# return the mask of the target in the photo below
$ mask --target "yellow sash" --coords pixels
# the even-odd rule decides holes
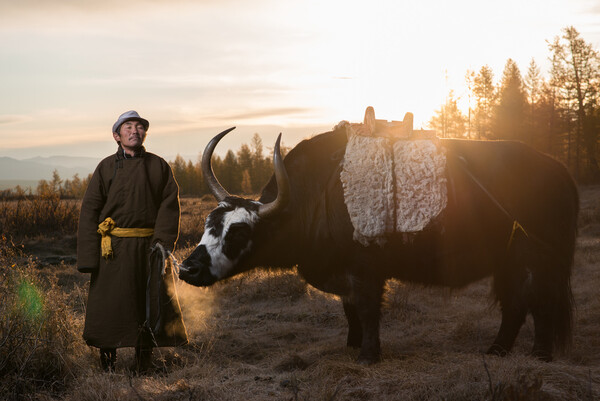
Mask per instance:
[[[116,224],[112,218],[107,217],[103,222],[99,224],[97,232],[102,236],[101,242],[102,256],[106,258],[112,257],[113,253],[111,243],[111,236],[122,237],[148,237],[154,235],[154,229],[150,228],[122,228],[116,227]]]

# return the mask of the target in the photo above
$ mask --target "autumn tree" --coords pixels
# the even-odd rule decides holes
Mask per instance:
[[[190,195],[198,196],[203,194],[204,188],[204,184],[200,166],[199,163],[195,164],[190,160],[189,160],[186,165],[185,171],[188,188],[187,187],[188,192],[186,192]]]
[[[87,187],[88,182],[80,178],[78,174],[75,174],[72,179],[66,179],[63,184],[63,188],[62,192],[64,197],[73,198],[83,198],[83,196]]]
[[[187,173],[186,162],[182,156],[178,154],[173,162],[170,163],[171,168],[174,176],[178,184],[180,194],[189,194],[190,184],[189,186],[190,179]]]
[[[44,179],[40,180],[39,179],[36,190],[36,194],[39,196],[46,196],[51,194],[52,193],[51,188],[48,181]]]

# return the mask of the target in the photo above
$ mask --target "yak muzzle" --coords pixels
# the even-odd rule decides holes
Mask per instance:
[[[211,263],[211,259],[204,245],[199,245],[192,253],[189,257],[184,260],[181,265],[179,274],[179,278],[189,284],[196,286],[209,286],[215,283],[218,279],[212,274],[210,269]]]

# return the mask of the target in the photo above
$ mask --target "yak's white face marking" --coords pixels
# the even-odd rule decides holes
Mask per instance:
[[[219,279],[225,277],[238,262],[242,256],[250,250],[252,243],[249,236],[259,218],[257,210],[253,210],[240,206],[235,206],[226,201],[219,203],[218,207],[210,213],[206,221],[204,233],[198,246],[205,246],[208,254],[211,260],[209,268],[212,275]],[[257,207],[261,203],[252,201],[251,203]]]

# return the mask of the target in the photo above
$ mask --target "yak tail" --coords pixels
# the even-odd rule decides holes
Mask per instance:
[[[577,233],[577,225],[579,210],[579,198],[577,189],[571,180],[571,190],[563,205],[563,212],[560,216],[556,216],[556,222],[559,227],[558,233],[553,242],[551,249],[546,248],[543,253],[547,268],[544,273],[548,276],[543,279],[546,287],[542,296],[546,297],[552,317],[554,350],[565,352],[572,346],[572,335],[574,300],[571,285],[572,268],[574,261]]]
[[[572,227],[565,237],[565,244],[563,250],[564,254],[550,262],[554,265],[550,277],[552,289],[549,291],[551,299],[549,299],[550,303],[553,307],[554,345],[557,351],[565,351],[569,349],[571,345],[572,337],[574,298],[572,293],[571,282],[572,267],[574,262],[574,256],[577,231],[576,227]],[[548,255],[550,260],[552,255]]]
[[[563,231],[562,246],[563,246],[561,254],[554,261],[556,269],[553,273],[556,275],[555,288],[555,298],[554,303],[556,310],[554,326],[554,346],[557,351],[566,351],[572,346],[573,311],[575,306],[571,285],[572,267],[574,263],[574,259],[576,244],[576,240],[578,232],[577,227],[580,203],[578,190],[573,180],[565,169],[563,169],[566,175],[569,189],[567,198],[571,201],[564,204],[565,212],[562,222],[561,227]],[[555,249],[558,251],[559,247]]]
[[[555,349],[560,352],[565,352],[571,347],[572,343],[573,312],[574,304],[574,300],[571,288],[570,279],[570,275],[560,272],[562,277],[559,276],[554,289],[552,302],[554,311],[553,315],[554,337],[553,341]],[[569,270],[572,263],[568,263],[568,270]]]

